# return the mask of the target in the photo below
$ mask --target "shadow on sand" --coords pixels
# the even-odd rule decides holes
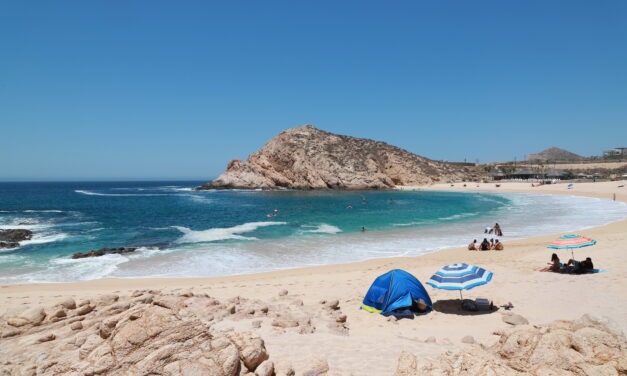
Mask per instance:
[[[439,300],[433,303],[433,310],[439,312],[448,314],[465,315],[480,315],[491,314],[499,311],[499,307],[495,306],[493,308],[491,311],[470,311],[462,309],[462,299],[451,299],[449,300]]]

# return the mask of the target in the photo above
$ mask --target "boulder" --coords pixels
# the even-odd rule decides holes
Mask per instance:
[[[264,360],[255,370],[254,375],[257,376],[273,376],[274,374],[274,365],[272,361],[270,360]]]
[[[474,344],[476,342],[474,338],[474,337],[467,335],[469,336],[464,336],[461,340],[462,343],[470,344]]]
[[[297,369],[296,375],[301,376],[323,376],[329,371],[329,367],[327,359],[323,357],[317,357],[307,360],[302,366]]]
[[[29,322],[29,323],[34,325],[38,325],[45,319],[46,315],[45,310],[41,307],[33,307],[28,309],[20,314],[20,318],[24,319]]]
[[[23,229],[5,229],[0,231],[0,242],[14,243],[18,243],[25,240],[29,240],[33,237],[33,232],[29,230]]]
[[[253,372],[261,363],[269,358],[263,339],[256,334],[251,332],[246,332],[240,333],[235,332],[227,334],[227,335],[236,346],[239,351],[242,362],[249,371]]]
[[[74,299],[72,298],[68,298],[59,303],[59,305],[66,309],[71,310],[76,308],[76,303]]]

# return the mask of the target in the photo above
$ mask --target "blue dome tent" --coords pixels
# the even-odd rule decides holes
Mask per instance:
[[[361,308],[372,313],[380,313],[384,315],[390,315],[394,310],[406,308],[405,309],[415,310],[415,301],[422,300],[427,307],[427,312],[432,310],[432,302],[427,292],[418,279],[409,273],[399,269],[394,269],[376,278],[367,293],[362,304]]]

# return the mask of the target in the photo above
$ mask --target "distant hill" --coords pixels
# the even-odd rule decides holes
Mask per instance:
[[[550,148],[535,154],[528,155],[527,159],[528,161],[539,160],[547,160],[568,161],[572,161],[584,159],[584,157],[573,153],[566,150],[555,147]]]

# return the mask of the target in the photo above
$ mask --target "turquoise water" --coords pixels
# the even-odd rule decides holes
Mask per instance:
[[[176,276],[235,274],[297,266],[350,261],[367,258],[419,253],[453,245],[472,237],[479,237],[485,224],[502,223],[507,236],[524,236],[542,226],[542,220],[526,221],[521,215],[545,206],[544,215],[549,222],[553,216],[562,218],[566,214],[577,216],[581,212],[569,201],[539,197],[468,193],[379,191],[346,192],[246,191],[192,191],[200,182],[88,182],[80,183],[0,183],[0,228],[27,228],[35,232],[35,237],[16,249],[0,251],[0,283],[37,282],[81,280],[113,276],[121,277]],[[625,213],[624,206],[608,207],[599,200],[596,204],[585,201],[591,209],[577,221],[585,226],[616,219]],[[108,247],[141,246],[136,253],[126,256],[116,255],[80,260],[69,259],[73,253]],[[596,216],[590,212],[602,204]]]

